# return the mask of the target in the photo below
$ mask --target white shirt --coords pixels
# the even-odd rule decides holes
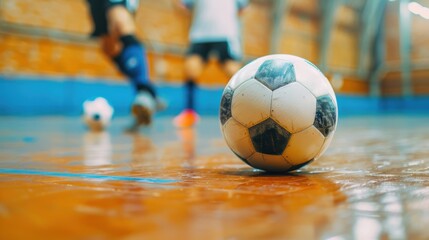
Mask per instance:
[[[189,36],[192,43],[222,41],[227,41],[230,46],[231,53],[237,56],[241,55],[241,48],[240,44],[241,40],[241,31],[240,22],[238,14],[239,10],[243,8],[248,4],[248,0],[182,0],[182,3],[188,8],[193,10],[193,18]]]

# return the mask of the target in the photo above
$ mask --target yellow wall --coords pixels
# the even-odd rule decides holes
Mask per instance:
[[[411,19],[411,45],[410,54],[412,70],[411,73],[412,92],[417,95],[429,94],[429,43],[429,31],[427,31],[428,27],[428,20],[421,17],[410,13]],[[383,95],[402,95],[402,78],[400,65],[401,61],[400,50],[400,42],[398,4],[396,1],[388,4],[385,29],[386,31],[386,62],[387,66],[392,66],[390,71],[383,74],[381,81],[381,89]],[[429,6],[429,0],[420,0],[419,2],[425,6]],[[426,69],[419,67],[426,65]]]
[[[100,53],[97,41],[86,39],[92,28],[85,0],[38,0],[37,4],[32,0],[9,0],[0,2],[0,22],[8,28],[0,28],[0,72],[10,74],[45,74],[57,76],[70,76],[115,79],[119,81],[125,80],[112,64]],[[141,0],[141,5],[136,15],[137,33],[149,50],[148,54],[152,79],[167,82],[179,82],[183,77],[184,54],[187,47],[190,16],[180,12],[174,4],[174,0]],[[337,69],[344,70],[342,87],[337,90],[340,92],[354,94],[368,94],[368,79],[359,79],[353,72],[357,71],[359,42],[359,12],[342,4],[336,13],[332,30],[327,62],[328,68],[326,74],[330,79]],[[319,0],[289,0],[288,11],[282,20],[282,24],[279,53],[299,55],[319,65],[321,18]],[[252,0],[250,5],[243,14],[243,47],[245,59],[249,60],[270,53],[273,15],[272,8],[273,2],[268,0]],[[429,41],[429,31],[424,32],[416,29],[424,29],[427,23],[413,16],[412,59],[424,59],[429,55],[428,50],[422,51],[421,47]],[[399,58],[398,38],[396,33],[397,13],[390,3],[387,18],[389,26],[386,30],[387,60],[394,60]],[[210,62],[199,82],[206,84],[224,85],[228,80],[217,63]],[[389,73],[383,79],[383,86],[389,86]],[[419,73],[424,75],[418,79],[426,78],[426,73]]]
[[[0,30],[0,72],[8,74],[43,74],[67,76],[78,76],[124,80],[109,60],[101,54],[96,40],[91,40],[87,37],[92,28],[85,0],[38,0],[36,5],[33,0],[12,0],[0,2],[0,21],[7,27]],[[191,17],[178,10],[171,0],[142,0],[140,8],[136,14],[137,34],[147,46],[151,77],[156,80],[160,79],[167,82],[176,82],[183,80],[183,71],[184,55],[188,42],[188,30]],[[250,58],[268,54],[270,31],[270,5],[262,3],[252,4],[243,15],[245,41],[243,47],[246,55]],[[218,64],[210,61],[199,82],[207,84],[225,84],[228,80]],[[66,37],[72,36],[80,40],[75,42]],[[173,48],[176,50],[172,52],[168,49]],[[5,30],[11,28],[12,32]]]

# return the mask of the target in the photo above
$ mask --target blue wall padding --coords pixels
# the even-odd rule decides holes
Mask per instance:
[[[129,108],[134,96],[132,87],[126,82],[111,81],[98,79],[86,80],[74,78],[51,78],[20,76],[0,76],[0,115],[81,115],[83,101],[101,96],[107,99],[114,108],[116,115],[124,115],[129,113]],[[364,114],[374,114],[386,112],[429,112],[429,96],[423,96],[407,98],[396,97],[382,98],[373,98],[365,96],[337,95],[339,115]],[[205,88],[199,87],[196,93],[196,108],[201,115],[214,115],[218,114],[220,101],[223,87]],[[178,113],[183,109],[185,101],[185,92],[182,85],[161,84],[156,89],[160,97],[164,99],[168,104],[167,110],[160,114],[167,115],[173,115]]]
[[[357,115],[366,114],[374,114],[378,113],[382,110],[380,107],[380,103],[381,99],[377,98],[373,98],[366,96],[344,95],[337,95],[337,99],[339,115],[348,115],[359,114]]]
[[[413,97],[391,97],[384,99],[381,103],[381,108],[385,111],[394,112],[398,110],[398,109],[407,112],[412,112],[429,113],[429,96],[415,96]]]
[[[34,115],[55,114],[76,115],[81,113],[82,109],[82,104],[84,100],[102,96],[109,100],[115,107],[116,111],[121,114],[131,102],[132,90],[128,85],[102,81],[87,81],[85,82],[74,79],[61,78],[63,79],[51,79],[15,77],[0,77],[0,114],[5,115]]]

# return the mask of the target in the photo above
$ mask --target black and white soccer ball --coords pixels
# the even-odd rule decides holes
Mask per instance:
[[[233,76],[225,88],[222,97],[220,107],[220,120],[222,133],[227,144],[234,153],[247,164],[255,168],[272,172],[283,172],[295,170],[304,166],[320,157],[328,147],[336,130],[338,115],[336,96],[328,80],[318,68],[310,62],[302,58],[290,55],[277,54],[262,57],[255,60],[246,65]]]
[[[103,131],[109,126],[113,116],[114,110],[113,108],[105,98],[101,97],[98,97],[93,100],[88,100],[84,101],[83,106],[83,120],[88,129],[92,131]]]

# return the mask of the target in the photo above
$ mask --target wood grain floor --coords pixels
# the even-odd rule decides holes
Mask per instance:
[[[429,116],[384,115],[364,117],[360,116],[340,118],[335,138],[324,156],[300,171],[282,175],[273,175],[251,169],[232,154],[225,144],[219,131],[219,125],[216,117],[205,117],[196,129],[174,130],[169,117],[159,117],[151,128],[143,129],[137,134],[126,134],[122,131],[128,123],[127,118],[115,118],[109,131],[102,133],[88,133],[78,117],[0,117],[0,239],[263,239],[429,239],[429,180]]]

